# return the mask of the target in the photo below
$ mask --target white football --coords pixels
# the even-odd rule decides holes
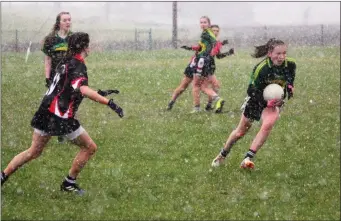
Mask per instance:
[[[284,96],[284,91],[282,87],[280,85],[276,84],[268,84],[270,85],[266,86],[263,92],[263,96],[265,101],[267,101],[273,99],[282,99]]]

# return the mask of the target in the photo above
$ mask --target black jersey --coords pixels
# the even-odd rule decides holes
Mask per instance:
[[[31,123],[32,127],[39,129],[51,135],[64,135],[75,131],[79,126],[79,122],[74,118],[79,106],[84,98],[80,91],[80,87],[88,85],[87,69],[83,59],[78,54],[73,58],[58,65],[54,79],[48,90],[43,98],[39,109],[34,116]]]
[[[52,113],[59,117],[64,118],[73,118],[83,98],[80,91],[80,86],[88,85],[87,69],[83,59],[79,56],[76,56],[69,61],[62,64],[58,65],[55,77],[44,97],[41,106],[42,108],[47,109]]]
[[[57,66],[65,55],[67,51],[68,45],[68,40],[69,36],[73,33],[69,32],[66,38],[62,38],[57,34],[54,36],[47,36],[41,49],[44,53],[44,54],[52,58],[51,65],[51,70],[50,77],[51,81],[53,79],[55,74],[55,70]]]
[[[296,71],[296,63],[294,59],[287,57],[281,66],[274,66],[270,58],[267,58],[263,60],[258,64],[254,67],[250,80],[249,84],[261,91],[263,91],[266,86],[270,84],[274,83],[278,84],[284,88],[288,84],[294,86],[294,83]]]

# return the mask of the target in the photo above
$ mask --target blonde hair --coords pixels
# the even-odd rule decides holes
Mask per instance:
[[[209,25],[211,26],[211,22],[209,17],[207,16],[203,16],[199,19],[203,19],[203,18],[207,20]]]

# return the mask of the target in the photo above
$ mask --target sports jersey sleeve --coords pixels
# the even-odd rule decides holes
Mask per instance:
[[[72,72],[70,81],[71,83],[72,88],[75,90],[79,89],[82,86],[88,86],[88,82],[87,69],[85,65],[86,64],[81,64],[79,67],[75,68]]]
[[[294,82],[296,73],[296,63],[294,59],[290,58],[286,59],[288,60],[288,65],[289,71],[286,76],[286,80],[288,85],[290,85],[294,86]]]
[[[208,30],[205,30],[202,34],[200,43],[199,43],[201,47],[201,52],[200,50],[199,55],[210,55],[213,48],[215,47],[216,43],[216,39],[212,31]]]
[[[255,67],[251,75],[250,80],[250,84],[254,85],[256,88],[261,89],[262,89],[261,87],[265,82],[267,74],[266,67],[266,61],[263,61]]]
[[[220,41],[216,41],[216,42],[211,52],[211,56],[214,56],[219,54],[222,47],[222,43]]]
[[[46,37],[43,42],[41,49],[42,52],[46,55],[52,57],[53,42],[51,37]]]
[[[255,66],[251,74],[248,88],[247,93],[250,97],[253,97],[257,99],[258,100],[263,101],[263,89],[265,89],[261,87],[264,85],[266,85],[265,82],[267,73],[265,68],[266,62],[264,61]]]

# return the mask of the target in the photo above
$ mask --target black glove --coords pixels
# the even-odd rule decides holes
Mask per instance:
[[[181,46],[180,48],[187,50],[192,50],[192,47],[186,46]]]
[[[233,54],[234,54],[234,48],[231,48],[228,52],[222,53],[216,55],[218,59],[225,58],[223,57],[229,56]]]
[[[228,55],[230,55],[234,54],[234,48],[232,48],[228,51]]]
[[[228,44],[228,40],[227,39],[222,41],[222,45],[224,45]]]
[[[45,86],[48,88],[49,88],[52,82],[49,78],[46,78],[46,82]]]
[[[119,92],[119,90],[100,90],[100,89],[96,92],[102,96],[104,96],[104,97],[109,95],[113,93],[118,94]]]
[[[122,118],[124,116],[123,109],[121,107],[114,103],[113,99],[110,99],[108,103],[108,106],[117,113],[120,118]]]
[[[293,98],[293,94],[294,88],[292,85],[287,85],[288,99],[289,100],[292,96]]]

